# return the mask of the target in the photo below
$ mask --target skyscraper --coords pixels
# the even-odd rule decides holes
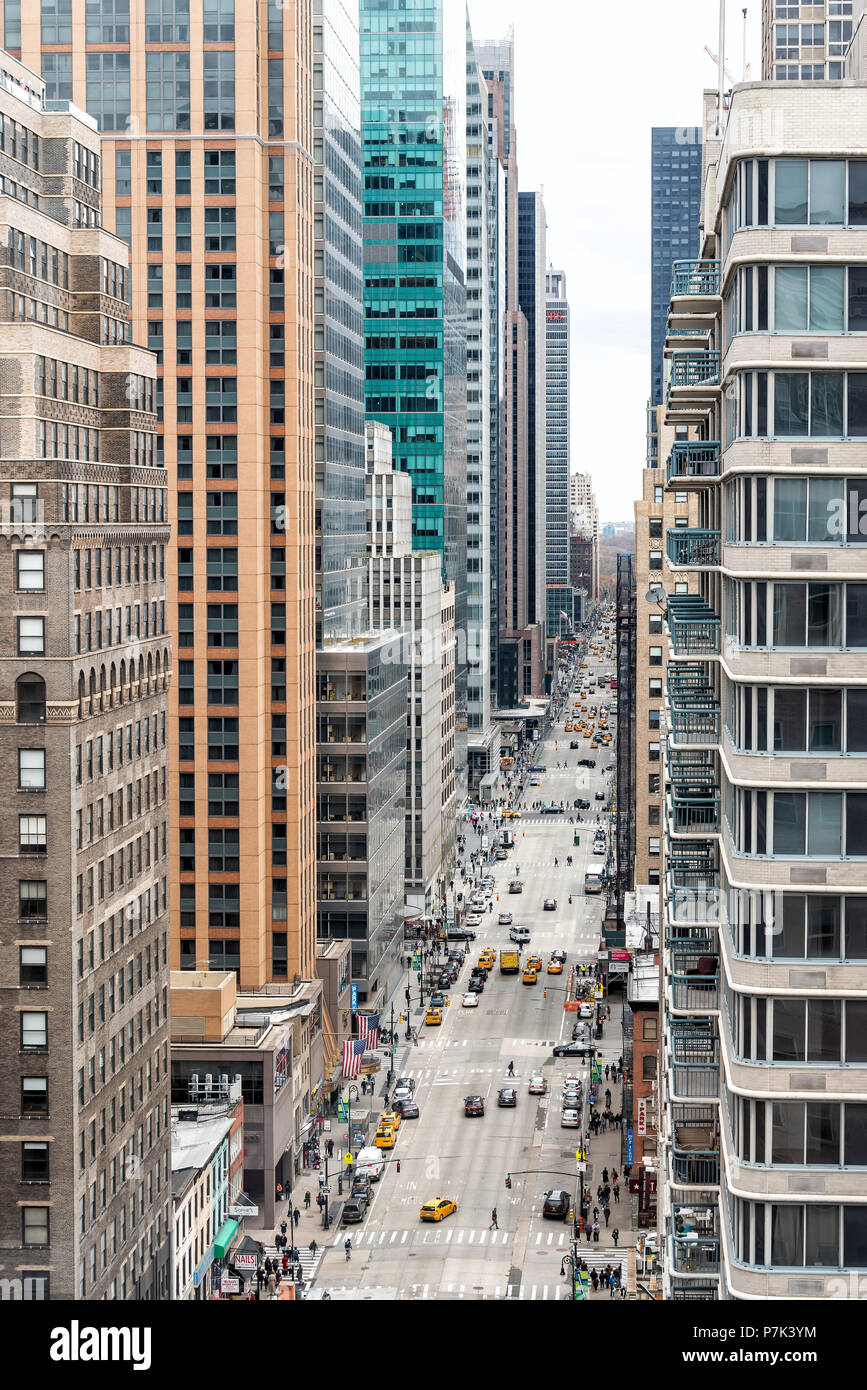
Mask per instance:
[[[573,618],[573,600],[569,574],[570,490],[569,340],[570,324],[564,272],[548,268],[546,278],[546,583],[548,594],[546,627],[549,638],[555,633],[571,629]]]
[[[518,300],[518,184],[517,139],[514,124],[514,46],[511,32],[506,40],[476,43],[476,52],[488,89],[487,107],[489,136],[500,165],[502,178],[501,253],[501,281],[503,297],[498,509],[499,631],[497,689],[500,709],[514,707],[528,695],[544,694],[544,622],[535,621],[530,604],[530,529],[536,517],[529,509],[528,426],[528,322]]]
[[[466,633],[466,118],[467,14],[462,0],[360,0],[362,143],[364,178],[365,410],[392,430],[395,468],[410,473],[413,485],[413,547],[440,553],[443,579],[454,584],[457,632]],[[466,641],[461,642],[457,672],[458,729],[461,741],[456,763],[466,768]]]
[[[96,118],[102,132],[105,218],[130,245],[133,334],[156,350],[160,369],[157,403],[162,426],[159,457],[170,473],[170,516],[176,536],[169,559],[169,612],[178,647],[178,679],[171,696],[172,783],[173,965],[235,969],[244,989],[312,974],[315,965],[313,275],[312,2],[258,6],[255,38],[223,0],[130,0],[129,6],[98,6],[23,6],[20,37],[24,61],[39,69],[44,47],[51,73],[70,72],[74,101]]]
[[[674,438],[666,469],[669,490],[696,492],[698,527],[676,527],[664,538],[669,569],[686,592],[671,592],[664,607],[667,695],[661,771],[665,792],[663,973],[666,1017],[660,1066],[665,1292],[675,1299],[832,1299],[857,1286],[867,1250],[867,1132],[862,1122],[867,1094],[867,894],[867,769],[864,762],[867,659],[867,573],[860,499],[864,494],[862,438],[867,434],[867,369],[862,306],[865,187],[862,135],[867,119],[867,85],[855,81],[842,90],[829,84],[754,83],[735,88],[726,130],[715,139],[715,97],[706,94],[702,262],[677,274],[672,287],[666,424],[695,428],[697,438]],[[680,333],[698,315],[712,319],[707,346],[682,349]],[[793,261],[791,245],[810,248]]]
[[[22,5],[19,40],[25,62],[46,72],[95,118],[102,133],[104,218],[130,246],[132,336],[157,352],[158,463],[167,467],[173,539],[167,556],[168,620],[177,647],[176,680],[169,696],[172,965],[183,970],[233,971],[245,996],[266,986],[276,995],[314,977],[316,926],[315,739],[314,188],[312,0],[243,7],[221,0],[132,0],[127,4],[57,5]],[[302,1133],[312,1102],[312,1087],[296,1086],[286,1164],[300,1163]],[[298,1075],[309,1071],[310,1028],[296,1030]],[[272,1182],[271,1154],[261,1166]]]
[[[491,663],[496,651],[497,603],[495,597],[497,536],[494,499],[498,490],[497,468],[499,444],[499,379],[501,304],[499,285],[499,163],[489,141],[487,126],[487,88],[468,32],[467,73],[467,586],[468,664],[467,714],[468,786],[473,797],[484,777],[497,777],[499,770],[499,727],[491,721],[492,695]]]
[[[518,211],[518,301],[527,321],[528,370],[527,375],[527,476],[529,616],[532,621],[544,624],[546,616],[546,379],[546,223],[543,198],[539,192],[520,192]]]
[[[0,1098],[8,1140],[0,1148],[0,1274],[7,1299],[163,1299],[171,1297],[171,1203],[168,1028],[169,886],[168,685],[172,669],[166,591],[169,532],[166,475],[156,448],[156,365],[152,354],[133,343],[129,325],[126,245],[103,228],[100,195],[104,154],[94,122],[59,97],[47,112],[40,78],[3,53],[0,57],[0,160],[7,178],[0,192],[0,236],[4,248],[0,300],[0,589],[4,617],[0,649],[0,740],[2,889],[0,967]]]
[[[661,404],[663,380],[662,357],[674,261],[696,255],[701,192],[702,146],[701,129],[694,127],[654,127],[652,131],[651,252],[652,301],[651,306],[651,370],[650,405]]]
[[[817,0],[809,5],[798,0],[762,0],[762,80],[793,81],[839,80],[845,76],[845,53],[852,35],[853,23],[853,0]]]

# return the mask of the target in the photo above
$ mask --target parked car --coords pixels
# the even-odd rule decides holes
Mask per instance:
[[[341,1220],[342,1225],[356,1224],[362,1222],[367,1209],[367,1204],[364,1200],[351,1197],[344,1202]]]
[[[553,1189],[546,1193],[543,1205],[543,1218],[566,1220],[569,1213],[571,1202],[570,1194],[564,1190]]]

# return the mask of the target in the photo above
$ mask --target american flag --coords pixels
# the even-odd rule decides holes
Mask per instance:
[[[359,1075],[361,1059],[367,1046],[364,1037],[358,1039],[343,1041],[343,1067],[342,1072],[343,1076],[352,1079]]]
[[[369,1015],[358,1014],[357,1023],[359,1037],[364,1040],[366,1050],[375,1050],[378,1044],[379,1024],[380,1018],[379,1014]]]

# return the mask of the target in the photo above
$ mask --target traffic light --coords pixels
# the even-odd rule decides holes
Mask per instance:
[[[512,1182],[511,1175],[507,1173],[505,1180],[505,1186],[508,1191],[512,1188]]]

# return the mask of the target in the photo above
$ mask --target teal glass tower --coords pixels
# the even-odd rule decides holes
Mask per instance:
[[[466,631],[466,377],[465,207],[467,18],[465,0],[360,0],[361,116],[362,130],[364,241],[365,414],[392,429],[394,467],[410,473],[413,484],[413,536],[415,550],[437,550],[442,556],[443,577],[455,585],[455,621],[458,638],[456,689],[458,724],[465,699],[466,649],[459,636]]]

